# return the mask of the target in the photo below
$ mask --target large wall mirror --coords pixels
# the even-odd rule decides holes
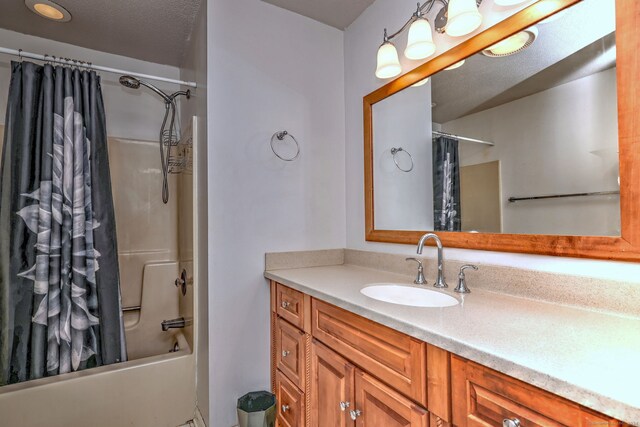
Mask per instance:
[[[424,231],[436,231],[447,246],[629,260],[640,258],[640,219],[636,216],[638,200],[633,168],[640,154],[631,148],[638,144],[640,113],[638,106],[637,62],[639,6],[632,0],[542,0],[365,97],[365,179],[367,240],[413,244]]]

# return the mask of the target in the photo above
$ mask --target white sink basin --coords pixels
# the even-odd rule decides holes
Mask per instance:
[[[388,283],[374,283],[360,290],[361,293],[371,298],[378,300],[395,304],[420,307],[448,307],[457,305],[460,302],[455,298],[443,293],[427,289],[407,286],[402,284]]]

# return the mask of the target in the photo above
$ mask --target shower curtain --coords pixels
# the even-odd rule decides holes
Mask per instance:
[[[0,173],[0,386],[126,360],[120,293],[115,225],[108,159],[104,109],[99,77],[94,72],[48,65],[41,66],[27,62],[13,62],[5,126],[5,136]]]
[[[433,183],[434,231],[461,231],[460,186],[458,140],[450,137],[441,136],[433,139],[432,145]]]

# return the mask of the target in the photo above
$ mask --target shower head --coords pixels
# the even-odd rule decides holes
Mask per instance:
[[[122,75],[119,79],[120,84],[126,87],[133,89],[138,89],[140,86],[141,81],[131,76],[126,75]]]
[[[147,82],[128,75],[124,75],[119,78],[120,84],[126,87],[133,89],[139,89],[141,85],[146,87],[150,89],[156,93],[164,99],[166,103],[172,104],[173,102],[172,98],[168,95],[155,86]]]

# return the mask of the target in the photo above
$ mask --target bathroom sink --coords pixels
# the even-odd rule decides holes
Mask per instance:
[[[364,295],[374,299],[395,304],[420,307],[448,307],[456,305],[460,302],[455,298],[446,294],[432,290],[393,283],[375,283],[367,286],[359,291]]]

